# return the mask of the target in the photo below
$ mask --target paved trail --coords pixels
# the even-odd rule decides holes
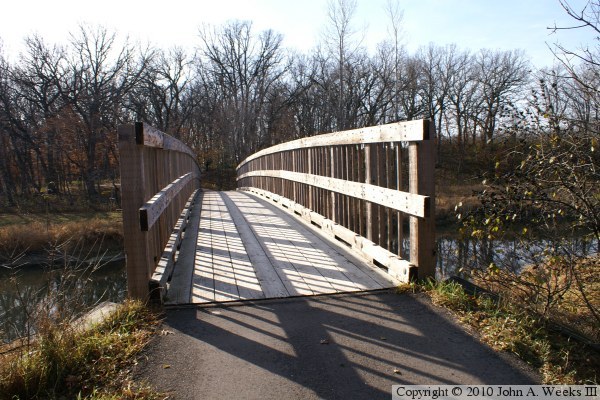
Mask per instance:
[[[532,384],[539,382],[539,377],[510,357],[498,355],[460,328],[445,311],[431,305],[420,295],[398,295],[386,290],[365,294],[332,295],[260,301],[242,304],[167,310],[163,329],[170,333],[158,337],[150,347],[138,372],[139,378],[148,380],[156,389],[169,393],[174,399],[390,399],[392,384]]]

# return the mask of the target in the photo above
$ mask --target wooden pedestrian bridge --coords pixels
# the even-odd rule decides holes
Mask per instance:
[[[121,171],[121,187],[128,288],[129,297],[144,299],[152,298],[167,304],[192,304],[350,292],[389,288],[412,279],[433,276],[435,268],[434,181],[434,126],[427,120],[415,120],[309,137],[276,145],[253,154],[237,166],[237,191],[219,192],[200,189],[201,176],[195,153],[183,143],[143,123],[120,126],[118,131]]]

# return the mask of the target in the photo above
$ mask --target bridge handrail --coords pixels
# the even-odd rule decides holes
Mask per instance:
[[[433,123],[428,120],[416,120],[320,135],[287,142],[260,151],[248,157],[237,166],[238,189],[253,191],[275,200],[354,248],[375,263],[386,267],[391,274],[401,280],[407,281],[415,277],[433,276],[435,272],[435,214],[434,205],[435,191],[434,176],[435,154]],[[410,230],[410,250],[409,261],[403,259],[403,215],[408,215]],[[408,170],[402,167],[408,157]]]
[[[121,177],[121,192],[123,219],[123,226],[128,288],[128,295],[134,298],[147,299],[151,291],[164,284],[161,280],[170,273],[175,249],[165,250],[176,245],[181,237],[173,237],[173,232],[180,236],[185,224],[186,212],[182,213],[199,188],[200,170],[194,152],[182,142],[144,123],[121,125],[118,129]],[[152,280],[157,267],[160,272],[159,282]]]
[[[254,159],[265,155],[283,151],[304,148],[323,146],[354,144],[361,144],[387,142],[410,141],[419,141],[428,139],[429,132],[424,127],[425,120],[414,120],[412,121],[401,122],[330,133],[322,134],[298,139],[276,145],[270,147],[259,151],[249,156],[238,165],[238,167]]]

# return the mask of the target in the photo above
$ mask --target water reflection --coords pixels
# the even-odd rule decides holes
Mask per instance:
[[[586,256],[598,253],[599,248],[598,241],[583,237],[578,237],[531,240],[524,241],[516,238],[490,240],[486,238],[481,239],[465,238],[458,239],[455,235],[440,235],[437,240],[437,268],[436,275],[439,280],[454,275],[463,275],[464,271],[486,268],[492,263],[501,268],[519,272],[524,266],[541,262],[551,254],[571,254],[581,256]]]
[[[15,269],[0,269],[0,337],[3,343],[18,337],[22,337],[35,332],[36,318],[31,316],[42,310],[48,314],[61,313],[74,316],[82,310],[87,309],[103,301],[109,301],[118,302],[124,300],[126,293],[126,279],[124,262],[120,261],[93,268],[67,268],[51,269],[38,266],[26,266]]]

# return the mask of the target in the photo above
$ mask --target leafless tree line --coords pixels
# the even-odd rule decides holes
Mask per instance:
[[[533,71],[523,52],[492,50],[468,51],[455,46],[427,45],[411,55],[401,44],[401,12],[389,2],[390,38],[371,53],[365,50],[352,20],[357,5],[351,0],[329,1],[329,26],[319,46],[305,55],[285,48],[282,35],[270,30],[256,32],[249,21],[232,21],[220,26],[201,26],[195,55],[178,48],[166,50],[139,47],[119,40],[116,34],[103,28],[83,26],[63,45],[51,45],[38,36],[27,37],[25,51],[12,63],[0,54],[0,198],[11,204],[22,194],[40,193],[52,183],[53,191],[68,192],[77,181],[90,199],[98,198],[101,182],[117,182],[116,125],[140,119],[185,141],[197,151],[199,161],[207,168],[229,168],[254,151],[290,139],[338,130],[419,118],[435,120],[440,151],[447,142],[457,146],[460,157],[471,148],[490,148],[499,138],[516,137],[532,129],[552,129],[553,124],[564,123],[563,115],[578,121],[597,121],[598,112],[596,98],[580,88],[598,82],[595,64],[579,74],[588,74],[594,82],[573,80],[567,67],[558,65],[553,70]]]
[[[116,152],[114,135],[116,124],[128,118],[125,100],[129,94],[143,83],[151,65],[150,52],[141,53],[128,44],[116,46],[116,35],[102,28],[81,27],[66,47],[47,45],[39,35],[26,38],[26,49],[14,65],[0,58],[0,192],[12,204],[16,195],[40,191],[44,185],[56,185],[55,190],[68,190],[68,182],[80,180],[87,194],[92,198],[98,195],[97,185],[101,179],[115,178],[115,166]]]

